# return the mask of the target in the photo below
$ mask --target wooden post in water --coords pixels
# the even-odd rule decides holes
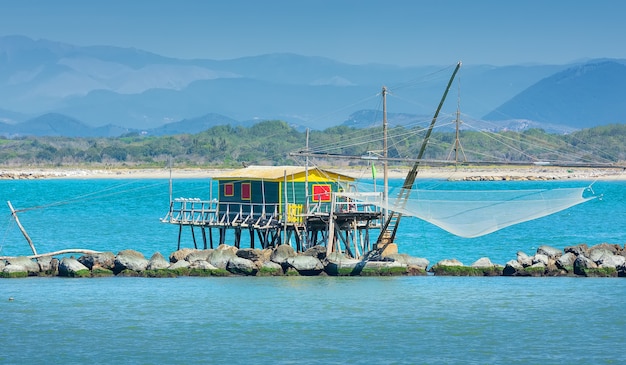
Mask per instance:
[[[283,232],[284,244],[290,243],[288,241],[287,233],[288,205],[287,179],[287,173],[285,169],[284,171],[283,193],[284,197],[283,218]]]
[[[34,255],[37,255],[37,252],[31,239],[22,225],[18,218],[17,213],[13,207],[10,201],[6,201],[11,211],[11,213],[23,235],[29,244]]]

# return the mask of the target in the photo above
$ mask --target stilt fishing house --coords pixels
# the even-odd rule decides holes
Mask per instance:
[[[169,214],[162,221],[179,225],[179,248],[183,226],[190,226],[195,248],[197,245],[194,228],[201,228],[204,247],[214,247],[213,230],[219,231],[219,244],[226,243],[227,233],[232,232],[235,246],[240,248],[242,241],[242,233],[248,230],[250,247],[254,249],[257,239],[262,249],[286,243],[295,246],[296,251],[303,251],[312,246],[324,244],[329,252],[346,250],[350,255],[358,257],[361,253],[370,249],[370,239],[369,230],[380,226],[381,211],[380,206],[381,193],[359,193],[359,200],[351,199],[355,193],[352,183],[356,180],[350,176],[321,169],[298,166],[250,166],[245,168],[228,171],[213,178],[217,183],[219,197],[215,200],[209,200],[177,198],[171,201]],[[366,200],[377,200],[378,205],[363,203],[364,195]]]

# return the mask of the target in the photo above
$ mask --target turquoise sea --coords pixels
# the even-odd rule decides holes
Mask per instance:
[[[623,349],[626,318],[623,312],[626,284],[624,278],[574,278],[442,277],[429,276],[380,278],[294,277],[260,278],[251,277],[150,279],[146,278],[109,278],[87,279],[35,278],[0,280],[0,364],[46,363],[93,364],[299,363],[418,364],[559,364],[563,363],[614,364],[626,362]],[[134,249],[149,257],[157,251],[167,255],[176,249],[178,228],[158,221],[168,211],[168,180],[61,180],[0,181],[0,200],[11,202],[40,253],[69,248],[84,248],[116,252],[125,249]],[[545,218],[510,227],[486,236],[470,239],[459,238],[414,218],[403,218],[397,240],[401,252],[430,259],[431,264],[445,258],[456,258],[468,265],[482,256],[490,257],[493,262],[504,264],[520,250],[532,255],[538,246],[545,244],[560,248],[580,243],[626,243],[626,181],[594,182],[593,191],[604,196]],[[514,182],[467,183],[427,180],[419,182],[421,188],[470,189],[587,186],[588,181]],[[5,206],[0,212],[0,255],[28,255],[31,251]],[[206,180],[174,180],[173,196],[208,198],[210,189]],[[182,237],[183,247],[193,247],[188,230]]]

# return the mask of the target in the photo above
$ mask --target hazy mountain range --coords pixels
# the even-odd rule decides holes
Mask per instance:
[[[280,119],[296,126],[320,129],[342,124],[359,127],[369,126],[380,122],[379,94],[383,84],[390,88],[388,107],[390,124],[405,124],[432,117],[456,60],[447,66],[404,67],[377,64],[351,65],[319,57],[306,57],[293,54],[273,54],[229,60],[184,60],[165,57],[135,49],[106,46],[81,47],[48,40],[35,40],[21,36],[0,36],[0,135],[116,136],[135,131],[156,135],[198,132],[219,124],[248,125],[260,120]],[[534,127],[560,132],[626,121],[626,92],[623,86],[626,79],[626,60],[603,59],[585,61],[564,65],[463,66],[447,99],[445,112],[452,116],[459,103],[465,121],[476,127],[520,129]]]

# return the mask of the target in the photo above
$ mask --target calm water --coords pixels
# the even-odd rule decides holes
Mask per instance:
[[[623,363],[626,359],[623,348],[626,325],[622,302],[626,294],[625,279],[557,278],[451,278],[430,276],[389,278],[244,278],[187,278],[165,279],[119,278],[83,279],[39,278],[0,280],[0,364],[38,363],[94,364],[115,363],[151,364],[160,363],[380,363],[384,364],[425,363]],[[42,207],[18,213],[40,253],[72,247],[116,251],[132,248],[148,256],[157,251],[167,254],[176,249],[177,227],[158,222],[167,212],[168,182],[164,180],[37,180],[33,181],[0,181],[0,201],[10,200],[16,209]],[[419,220],[403,219],[398,240],[400,251],[427,258],[433,263],[444,258],[456,258],[468,264],[485,255],[500,264],[514,258],[518,249],[532,254],[540,244],[548,244],[559,248],[579,243],[626,243],[626,182],[596,182],[593,190],[604,195],[603,200],[594,200],[549,217],[515,226],[478,239],[460,239]],[[29,254],[30,249],[11,219],[7,206],[0,225],[0,255]],[[209,188],[203,180],[174,181],[174,196],[209,198]],[[544,186],[585,186],[586,182],[505,183],[507,188]],[[455,189],[479,186],[465,183],[425,181],[421,187],[440,185]],[[182,245],[192,247],[191,238],[186,231]],[[494,182],[478,188],[495,187]]]

